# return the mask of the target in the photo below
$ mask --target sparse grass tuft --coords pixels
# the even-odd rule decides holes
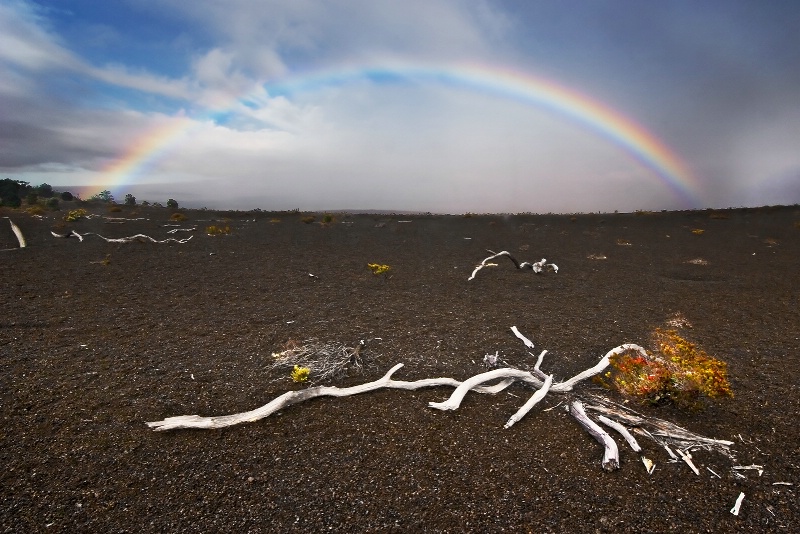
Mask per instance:
[[[35,205],[30,207],[25,210],[29,215],[38,215],[40,216],[45,214],[45,211],[43,207],[39,205]]]
[[[301,219],[302,222],[306,224],[310,224],[314,222],[315,220],[315,216],[306,216]]]
[[[697,235],[701,235],[704,234],[705,230],[703,229],[696,228],[691,230],[693,234]]]
[[[170,220],[176,222],[182,222],[187,220],[189,218],[183,213],[179,212],[175,212],[170,216]]]

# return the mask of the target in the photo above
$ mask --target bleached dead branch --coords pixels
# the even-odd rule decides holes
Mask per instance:
[[[163,240],[159,240],[143,234],[137,234],[132,236],[120,238],[108,238],[96,233],[88,233],[80,234],[74,230],[67,234],[58,234],[51,231],[51,233],[54,237],[65,238],[76,236],[82,242],[86,236],[93,235],[111,243],[128,243],[138,241],[148,241],[159,244],[174,242],[181,244],[185,243],[191,240],[195,236],[191,236],[185,239],[168,238]]]
[[[380,379],[353,387],[317,386],[302,390],[286,392],[265,405],[252,411],[229,415],[205,417],[194,415],[172,417],[145,424],[158,431],[186,428],[214,429],[263,419],[285,408],[304,401],[323,396],[344,397],[381,389],[395,389],[414,390],[431,387],[451,387],[455,389],[446,401],[429,403],[429,407],[441,410],[457,410],[469,391],[493,394],[501,392],[517,381],[536,389],[533,395],[507,422],[503,428],[509,428],[519,421],[549,393],[570,393],[578,383],[603,371],[610,363],[611,356],[631,350],[646,355],[644,348],[634,344],[623,344],[609,351],[597,364],[567,380],[555,383],[552,375],[547,375],[539,369],[547,350],[539,355],[533,372],[510,368],[496,369],[475,375],[462,382],[447,377],[417,380],[412,382],[393,380],[392,375],[404,365],[398,363]],[[637,441],[620,422],[620,420],[665,448],[672,455],[669,445],[673,445],[688,460],[691,448],[703,448],[722,452],[729,456],[731,442],[702,437],[666,421],[644,416],[603,398],[593,396],[583,401],[575,399],[569,402],[568,411],[604,448],[602,467],[607,470],[617,469],[619,465],[619,451],[613,438],[587,415],[586,409],[596,412],[600,421],[620,433],[639,455],[649,473],[653,471],[653,462],[646,458]],[[327,378],[334,376],[361,354],[359,349],[347,348],[341,345],[331,351],[329,346],[323,359],[312,349],[313,345],[290,347],[274,356],[285,360],[286,365],[300,363],[310,366],[317,362],[317,373],[324,373]],[[535,345],[513,326],[512,332],[530,349]],[[500,381],[490,387],[483,384],[496,380]]]
[[[23,235],[21,229],[8,217],[4,217],[9,220],[12,231],[15,235],[17,239],[19,244],[19,248],[26,248],[26,241]]]
[[[59,238],[69,238],[74,236],[78,238],[81,243],[83,240],[83,236],[74,231],[70,231],[69,233],[65,234],[59,234],[51,230],[51,233],[54,237]]]
[[[616,443],[607,432],[588,417],[581,402],[576,400],[569,405],[569,412],[578,423],[597,441],[604,447],[604,456],[601,464],[604,470],[608,471],[612,471],[619,468],[619,452]]]
[[[592,395],[584,399],[587,409],[622,422],[633,428],[633,431],[650,439],[665,448],[673,458],[677,458],[671,451],[670,446],[684,451],[698,448],[717,452],[733,458],[730,448],[734,443],[730,441],[713,439],[699,435],[670,422],[661,419],[645,416],[629,408],[613,402],[603,397]]]
[[[548,264],[544,258],[537,262],[520,262],[507,251],[502,251],[498,253],[488,250],[493,255],[486,258],[477,265],[468,279],[470,281],[475,278],[477,272],[485,267],[494,266],[497,264],[488,263],[492,260],[504,256],[508,257],[514,264],[517,269],[530,269],[539,275],[547,269],[551,270],[556,273],[558,272],[558,266],[552,263]]]
[[[283,394],[264,406],[248,412],[224,416],[206,417],[195,415],[171,417],[160,421],[145,423],[150,427],[158,431],[187,428],[199,428],[204,429],[221,428],[247,422],[252,422],[265,418],[286,407],[314,398],[323,396],[342,397],[349,396],[384,388],[395,389],[413,390],[430,387],[443,386],[455,387],[462,383],[450,378],[443,378],[425,379],[412,382],[391,380],[391,376],[398,370],[403,367],[402,363],[394,366],[381,378],[375,381],[355,386],[344,388],[340,388],[333,386],[319,386],[297,391],[290,391]],[[486,388],[478,387],[474,390],[481,393],[496,393],[508,387],[513,381],[503,381],[495,386]]]

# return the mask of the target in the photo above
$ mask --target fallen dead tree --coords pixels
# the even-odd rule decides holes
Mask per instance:
[[[460,381],[447,377],[407,381],[394,380],[392,376],[403,367],[402,363],[395,365],[380,379],[353,387],[318,386],[282,394],[265,405],[253,410],[237,414],[205,417],[197,415],[176,416],[145,424],[157,431],[181,429],[216,429],[260,420],[290,406],[319,397],[345,397],[382,389],[414,390],[432,387],[450,387],[455,388],[447,400],[429,403],[430,408],[441,410],[456,410],[469,392],[497,394],[517,382],[536,390],[526,403],[503,426],[508,429],[522,419],[534,406],[551,393],[570,394],[579,383],[600,373],[608,367],[611,356],[628,352],[646,354],[645,348],[634,344],[623,344],[607,352],[596,365],[564,381],[554,382],[553,375],[546,375],[540,368],[547,350],[541,352],[532,371],[513,368],[494,369]],[[586,399],[572,398],[567,401],[567,410],[604,448],[602,467],[607,470],[619,469],[619,452],[615,440],[587,414],[587,410],[595,413],[598,421],[620,434],[641,459],[650,474],[654,468],[653,462],[644,456],[642,449],[627,427],[665,448],[673,458],[677,458],[670,447],[674,447],[685,461],[697,472],[691,461],[690,449],[700,448],[721,452],[730,457],[731,442],[703,437],[664,420],[644,416],[601,397],[593,396]],[[535,345],[513,326],[511,331],[531,350]],[[493,386],[484,384],[498,380]]]
[[[488,263],[493,260],[500,257],[506,256],[512,261],[516,268],[521,270],[528,269],[532,270],[535,274],[541,274],[546,270],[550,270],[556,273],[558,272],[558,266],[552,263],[547,264],[544,258],[537,262],[520,262],[507,251],[502,251],[498,253],[488,250],[493,255],[486,258],[477,265],[468,279],[470,281],[475,278],[477,272],[486,267],[493,267],[498,265],[494,263]]]
[[[187,242],[192,239],[193,235],[185,239],[169,238],[163,240],[159,240],[143,234],[137,234],[133,236],[118,238],[108,238],[96,233],[88,233],[80,234],[73,230],[70,232],[65,234],[61,234],[51,231],[51,233],[54,237],[63,238],[77,237],[79,241],[83,241],[85,237],[93,235],[111,243],[124,243],[148,241],[159,244],[173,242],[182,244]]]

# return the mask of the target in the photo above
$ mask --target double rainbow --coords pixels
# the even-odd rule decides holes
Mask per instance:
[[[548,80],[523,73],[482,65],[439,65],[397,64],[337,69],[293,76],[259,86],[258,92],[290,97],[302,93],[307,93],[334,86],[341,86],[360,81],[368,81],[376,84],[395,83],[424,83],[441,85],[460,90],[472,91],[537,107],[569,120],[592,132],[618,147],[671,190],[685,207],[697,207],[699,203],[693,176],[687,167],[674,152],[645,128],[617,111],[586,95]],[[239,102],[249,102],[251,95],[236,97],[203,116],[193,120],[179,116],[149,132],[134,143],[125,154],[103,170],[104,180],[96,190],[109,189],[113,192],[135,182],[161,156],[188,134],[198,119],[208,120],[223,115]]]

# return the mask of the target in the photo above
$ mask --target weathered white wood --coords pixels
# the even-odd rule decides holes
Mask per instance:
[[[20,228],[9,218],[8,218],[11,228],[17,239],[19,244],[19,248],[26,248],[26,241],[22,232]]]
[[[442,402],[430,402],[428,407],[444,411],[458,409],[465,395],[472,389],[485,382],[500,378],[512,378],[516,380],[531,384],[540,389],[544,384],[529,372],[511,368],[502,368],[479,374],[468,379],[463,382],[458,386],[447,400]]]
[[[149,427],[159,431],[187,428],[211,429],[227,427],[246,422],[252,422],[265,418],[286,407],[311,399],[324,396],[341,397],[350,396],[383,388],[413,390],[429,387],[444,386],[459,387],[462,383],[450,378],[441,378],[425,379],[412,382],[391,380],[391,376],[402,367],[401,362],[392,368],[381,378],[372,382],[346,388],[340,388],[333,386],[319,386],[302,390],[286,392],[265,405],[250,411],[231,415],[204,417],[197,415],[179,416],[167,418],[161,421],[150,422],[146,423]],[[512,384],[514,380],[505,380],[495,385],[488,387],[475,387],[475,392],[495,394]]]
[[[692,460],[691,454],[683,451],[679,449],[676,449],[681,458],[692,470],[696,475],[700,475],[698,468],[694,464]]]
[[[738,496],[734,506],[730,511],[731,514],[738,516],[742,503],[744,499],[745,495],[743,492],[740,492],[739,496]]]
[[[94,235],[110,243],[128,243],[141,240],[147,240],[154,243],[160,244],[172,242],[183,244],[191,240],[194,236],[191,236],[185,239],[169,238],[163,240],[159,240],[143,234],[137,234],[132,236],[120,238],[108,238],[96,233],[86,233],[82,235],[74,230],[67,234],[58,234],[51,231],[51,233],[54,237],[67,238],[71,236],[75,236],[82,242],[86,236]]]
[[[551,264],[547,264],[544,258],[537,262],[532,263],[519,261],[507,251],[503,251],[496,253],[489,251],[492,255],[481,261],[481,263],[476,266],[468,280],[471,281],[482,268],[496,265],[489,263],[492,260],[504,256],[509,258],[514,264],[517,269],[530,269],[539,274],[543,272],[548,267],[556,273],[558,272],[558,266],[552,263]]]
[[[633,435],[621,424],[600,414],[597,418],[600,422],[618,432],[626,441],[634,452],[641,453],[642,449]]]
[[[587,431],[594,439],[604,447],[604,456],[601,464],[604,470],[611,471],[619,469],[619,452],[616,443],[610,435],[598,425],[588,417],[581,402],[576,400],[571,403],[569,408],[569,412]]]
[[[544,398],[549,391],[553,380],[553,375],[548,375],[545,380],[542,387],[535,392],[530,398],[507,422],[503,427],[507,429],[523,418],[534,406]]]
[[[586,409],[600,413],[633,427],[635,431],[647,437],[662,446],[674,460],[678,458],[672,451],[668,445],[686,450],[693,448],[700,448],[720,452],[732,458],[730,448],[735,442],[708,438],[694,433],[673,423],[657,418],[648,417],[601,397],[593,396],[587,398]]]

